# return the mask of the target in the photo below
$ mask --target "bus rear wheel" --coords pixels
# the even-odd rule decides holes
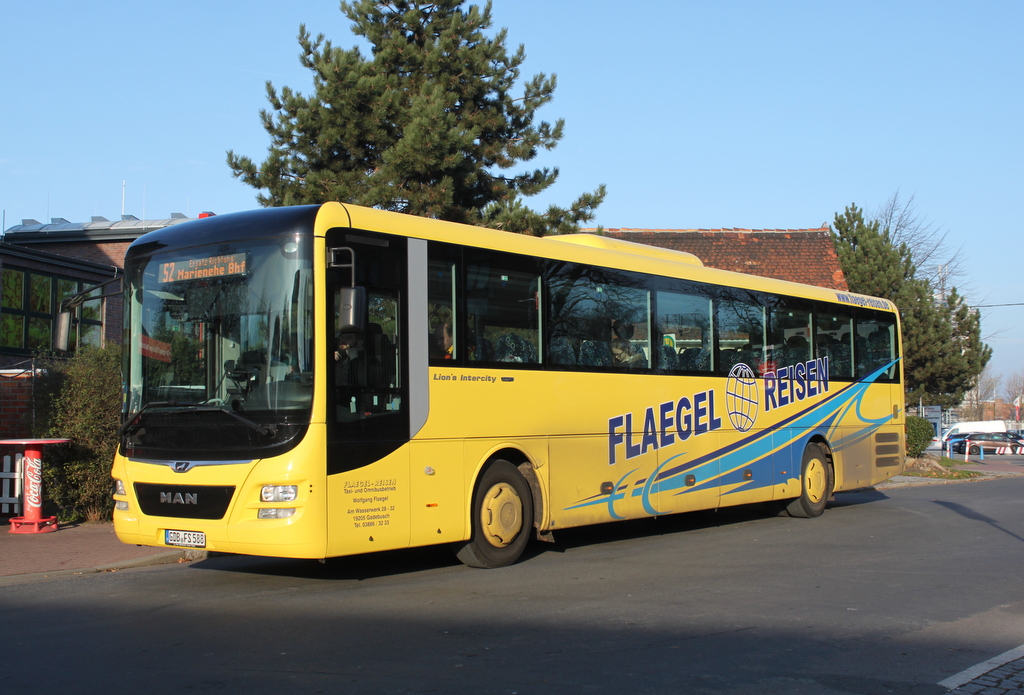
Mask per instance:
[[[500,458],[490,464],[479,479],[474,494],[472,510],[472,535],[469,541],[457,548],[456,555],[460,561],[471,567],[494,568],[510,565],[519,558],[528,542],[533,519],[533,502],[529,484],[514,464]]]
[[[823,513],[827,502],[832,493],[834,485],[834,476],[832,467],[823,447],[817,443],[809,443],[806,447],[803,455],[801,469],[801,495],[788,503],[786,510],[790,516],[801,518],[811,518],[819,516]]]

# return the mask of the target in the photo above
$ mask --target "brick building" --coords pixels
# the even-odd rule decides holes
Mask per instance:
[[[605,229],[604,233],[610,237],[688,252],[698,257],[706,266],[743,273],[797,282],[838,290],[847,291],[848,287],[840,266],[830,229],[824,227],[803,229],[635,229],[624,228]]]

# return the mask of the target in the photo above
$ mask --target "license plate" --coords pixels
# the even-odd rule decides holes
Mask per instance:
[[[202,548],[206,546],[206,537],[204,532],[196,532],[176,530],[165,530],[165,544],[172,546],[178,546]]]

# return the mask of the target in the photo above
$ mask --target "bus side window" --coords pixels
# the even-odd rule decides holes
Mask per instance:
[[[541,331],[541,280],[535,259],[474,249],[466,254],[465,296],[467,358],[471,362],[495,362],[515,364],[537,364],[542,360]],[[460,337],[456,332],[455,338],[457,345]]]
[[[698,371],[705,372],[711,369],[710,355],[712,344],[712,334],[713,318],[711,300],[707,297],[676,292],[661,291],[656,293],[656,324],[660,338],[655,366],[658,372],[666,373]]]
[[[731,365],[725,362],[718,366],[720,373],[728,373],[733,364],[742,363],[750,367],[758,376],[775,371],[777,364],[775,355],[767,349],[765,342],[766,309],[763,305],[734,299],[724,299],[716,302],[718,320],[716,334],[718,346],[721,353],[732,349],[735,353],[728,358],[734,361]]]
[[[651,294],[632,274],[582,265],[553,262],[548,266],[547,279],[550,345],[549,364],[599,371],[611,369],[624,370],[648,369],[651,361]]]
[[[811,315],[809,311],[785,306],[771,309],[770,324],[771,333],[768,341],[776,358],[777,366],[789,366],[808,361],[811,355]]]
[[[829,376],[833,379],[849,379],[853,377],[853,320],[852,313],[837,311],[831,307],[827,310],[820,310],[815,312],[815,358],[828,358]]]
[[[857,378],[864,378],[880,368],[894,361],[896,356],[895,317],[880,314],[873,316],[862,316],[858,313],[856,324],[857,346],[856,356]],[[898,373],[894,364],[879,377],[880,381],[895,380]]]

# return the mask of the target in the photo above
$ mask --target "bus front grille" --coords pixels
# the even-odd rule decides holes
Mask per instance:
[[[141,483],[135,483],[134,488],[142,511],[147,515],[180,518],[209,519],[220,519],[224,517],[235,490],[235,486],[165,485]]]

